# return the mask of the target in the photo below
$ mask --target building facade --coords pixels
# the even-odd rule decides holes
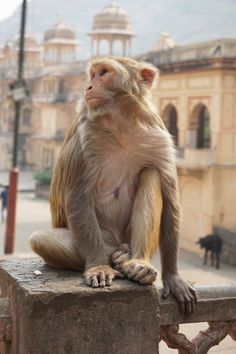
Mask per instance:
[[[174,48],[145,54],[140,59],[151,62],[160,69],[160,81],[154,93],[156,102],[161,116],[174,139],[177,149],[177,162],[181,202],[183,214],[181,243],[185,249],[197,251],[196,239],[212,232],[215,226],[231,229],[236,229],[236,218],[233,206],[236,202],[236,66],[236,39],[223,39]]]
[[[154,90],[154,98],[160,114],[173,138],[177,148],[177,162],[181,203],[183,212],[181,231],[181,246],[189,250],[198,251],[196,242],[199,237],[212,232],[215,226],[236,230],[236,219],[233,207],[236,203],[236,39],[224,39],[184,46],[176,45],[167,34],[162,35],[151,51],[139,57],[138,60],[152,62],[160,71],[160,79],[158,85]],[[39,45],[33,36],[27,35],[26,46],[25,72],[30,94],[23,104],[20,122],[19,156],[21,165],[40,170],[53,166],[59,151],[67,129],[75,116],[75,107],[85,85],[86,76],[85,72],[86,62],[76,61],[77,40],[73,29],[64,23],[59,23],[46,31],[43,42]],[[9,84],[16,76],[16,66],[18,43],[15,39],[6,43],[0,53],[0,170],[9,169],[12,155],[12,135],[14,120],[14,108],[9,93]],[[95,41],[106,39],[109,44],[110,52],[113,53],[113,41],[122,39],[121,34],[130,43],[133,34],[127,14],[113,2],[95,16],[91,38]],[[114,30],[114,20],[124,27]],[[103,16],[106,20],[104,29],[100,23]],[[126,55],[126,44],[123,48]],[[97,46],[97,54],[101,53]]]

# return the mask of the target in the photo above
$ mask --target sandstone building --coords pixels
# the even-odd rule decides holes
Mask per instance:
[[[236,201],[236,70],[236,39],[223,39],[183,46],[176,46],[169,49],[145,54],[140,59],[151,62],[160,69],[160,82],[155,91],[156,103],[159,109],[160,114],[169,130],[174,137],[177,148],[177,161],[181,201],[183,211],[182,234],[181,241],[183,246],[190,250],[197,250],[195,243],[198,238],[212,232],[215,225],[231,229],[236,229],[236,218],[234,208]]]

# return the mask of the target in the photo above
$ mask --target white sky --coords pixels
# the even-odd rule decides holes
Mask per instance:
[[[22,3],[22,0],[0,0],[0,21],[10,16],[14,11],[18,5]]]

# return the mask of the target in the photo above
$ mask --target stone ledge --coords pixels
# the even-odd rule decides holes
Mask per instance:
[[[79,272],[54,269],[44,265],[39,258],[29,259],[8,259],[0,262],[0,282],[2,290],[2,300],[0,297],[0,353],[9,354],[22,353],[33,354],[146,354],[157,354],[160,334],[169,328],[176,332],[177,324],[210,321],[213,325],[233,328],[229,334],[235,337],[236,303],[236,284],[205,287],[207,286],[195,287],[198,294],[198,303],[194,313],[190,315],[184,315],[180,313],[177,302],[171,296],[166,299],[161,299],[161,291],[156,285],[150,286],[145,286],[126,280],[115,280],[111,287],[93,289],[86,286],[83,278]],[[40,275],[35,274],[35,270],[42,271]]]
[[[15,259],[0,262],[0,280],[2,291],[2,297],[10,298],[10,310],[12,318],[12,338],[9,353],[50,354],[54,353],[61,354],[117,354],[154,354],[158,353],[159,319],[158,293],[155,286],[144,286],[125,280],[115,280],[111,287],[102,289],[93,289],[86,286],[82,277],[78,272],[53,269],[44,265],[40,259]],[[38,276],[34,274],[34,270],[39,270],[43,273]]]

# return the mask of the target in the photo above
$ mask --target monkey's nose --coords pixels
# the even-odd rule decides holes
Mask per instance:
[[[88,85],[90,86],[87,86],[86,91],[88,91],[92,89],[92,85]]]

